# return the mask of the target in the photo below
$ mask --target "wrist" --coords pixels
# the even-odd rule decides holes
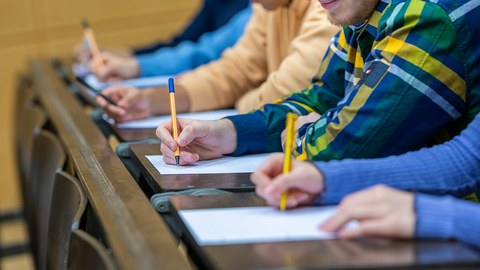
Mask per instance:
[[[221,152],[223,154],[231,154],[236,150],[237,146],[237,135],[235,127],[233,124],[233,122],[228,119],[222,119],[214,121],[213,125],[216,126],[220,127],[220,132],[219,137],[223,139],[221,146],[222,147]]]
[[[140,75],[140,68],[138,60],[134,57],[129,57],[127,58],[128,63],[127,64],[129,68],[129,74],[128,74],[130,78],[139,77]]]
[[[168,98],[166,105],[167,105],[165,113],[161,109],[161,108],[166,106],[160,101],[162,101],[159,96],[158,98],[158,93],[162,89],[154,88],[148,88],[146,89],[139,89],[140,93],[141,100],[143,100],[150,115],[154,115],[165,114],[168,110],[169,109]]]
[[[309,164],[316,173],[314,177],[319,179],[318,184],[318,191],[319,189],[318,195],[319,195],[324,192],[325,192],[326,189],[325,176],[321,169],[317,167],[313,161],[309,160],[308,162]]]

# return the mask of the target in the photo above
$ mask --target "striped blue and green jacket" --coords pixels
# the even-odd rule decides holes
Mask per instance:
[[[282,151],[280,133],[284,130],[287,111],[303,116],[315,111],[321,115],[321,119],[299,129],[296,155],[313,160],[325,160],[349,158],[367,158],[394,155],[417,149],[427,144],[436,143],[461,132],[480,110],[480,0],[390,0],[380,0],[376,10],[368,21],[360,25],[346,27],[333,38],[317,75],[313,78],[311,87],[290,96],[277,104],[267,104],[260,110],[240,116],[230,117],[237,130],[237,149],[233,155],[249,153]]]

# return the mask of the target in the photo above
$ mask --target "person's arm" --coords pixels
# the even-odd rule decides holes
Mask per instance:
[[[204,33],[209,31],[208,28],[209,24],[208,22],[210,19],[208,15],[208,8],[216,8],[215,6],[209,5],[209,0],[205,0],[202,7],[198,12],[194,18],[184,30],[180,33],[175,36],[168,42],[158,42],[145,46],[141,47],[133,48],[134,55],[150,54],[162,48],[169,47],[173,47],[184,41],[189,41],[196,42],[199,37]]]
[[[234,102],[239,98],[242,93],[238,92],[238,89],[250,89],[264,81],[267,77],[266,64],[266,55],[264,46],[265,38],[265,22],[266,12],[261,6],[254,4],[252,15],[244,31],[244,34],[233,47],[225,51],[220,59],[186,73],[176,81],[176,85],[187,90],[189,96],[192,101],[190,111],[200,111],[232,107]]]
[[[172,48],[162,48],[150,54],[141,55],[136,57],[138,61],[140,69],[140,77],[178,74],[190,70],[219,58],[224,50],[234,45],[243,33],[251,14],[251,8],[250,6],[235,15],[228,23],[215,31],[203,34],[197,42],[185,41]]]
[[[237,107],[241,113],[247,112],[265,102],[271,102],[293,91],[307,87],[311,77],[318,68],[322,57],[332,36],[337,28],[328,24],[326,12],[320,9],[308,9],[308,14],[303,21],[307,24],[302,26],[294,40],[288,44],[288,54],[283,58],[277,70],[269,73],[268,64],[276,59],[269,59],[275,52],[267,51],[269,42],[280,42],[271,36],[282,38],[288,35],[274,32],[267,36],[266,30],[274,27],[271,25],[278,22],[274,17],[280,15],[278,9],[271,14],[258,5],[254,5],[254,13],[246,29],[244,35],[234,47],[224,53],[220,59],[183,76],[178,83],[188,91],[191,102],[191,111],[199,111],[231,107],[248,92],[255,92],[262,91],[262,101],[258,100],[250,104],[248,108]],[[308,6],[314,4],[308,2],[300,4]],[[289,14],[294,16],[292,10],[288,10]],[[277,31],[288,31],[282,29]]]
[[[436,5],[427,2],[423,8],[409,8],[409,5],[392,5],[391,9],[397,9],[399,19],[380,20],[378,29],[384,29],[386,37],[377,42],[366,59],[368,63],[364,74],[358,85],[349,92],[337,106],[323,114],[321,118],[309,127],[302,141],[303,152],[311,160],[325,160],[349,158],[366,158],[379,157],[402,153],[419,148],[424,145],[449,123],[459,118],[465,109],[466,86],[463,63],[460,59],[454,60],[461,52],[456,40],[456,31],[447,13]],[[323,88],[317,87],[312,90],[320,94],[324,92]],[[422,14],[433,14],[428,17]]]
[[[237,131],[237,150],[232,154],[236,156],[245,154],[265,152],[275,152],[282,151],[281,142],[281,134],[285,127],[285,120],[287,112],[292,112],[298,115],[307,115],[312,112],[316,112],[322,114],[329,108],[334,107],[340,100],[343,93],[344,78],[347,54],[345,50],[338,41],[342,33],[340,32],[330,42],[329,48],[319,69],[319,76],[324,77],[321,81],[317,75],[313,80],[319,85],[314,85],[307,89],[299,93],[294,94],[282,102],[277,104],[265,104],[262,109],[248,114],[226,117],[232,121]],[[323,91],[313,94],[312,93],[315,87],[322,87]]]
[[[417,194],[415,198],[416,224],[415,236],[421,238],[435,238],[448,239],[453,238],[476,246],[480,246],[480,227],[476,225],[480,224],[480,206],[476,203],[455,199],[451,197],[437,197],[429,195]]]
[[[312,76],[317,72],[319,68],[333,36],[339,32],[340,28],[332,25],[328,20],[328,13],[316,1],[311,1],[306,15],[301,24],[300,32],[290,43],[287,56],[282,61],[278,69],[268,74],[268,78],[258,87],[251,90],[246,93],[236,102],[235,107],[240,113],[246,113],[259,108],[264,104],[268,103],[272,103],[281,98],[285,98],[292,93],[306,88],[310,85]]]
[[[339,161],[321,162],[314,162],[318,169],[322,172],[325,188],[316,203],[338,203],[343,196],[376,184],[384,184],[398,189],[416,191],[438,195],[451,194],[457,197],[464,197],[480,189],[480,150],[477,146],[480,132],[480,115],[478,115],[463,132],[452,140],[444,144],[401,155],[378,159],[360,160],[348,159]]]

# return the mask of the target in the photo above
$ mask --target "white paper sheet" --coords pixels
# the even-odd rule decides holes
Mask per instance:
[[[143,77],[125,80],[114,82],[103,82],[99,81],[97,77],[93,74],[91,72],[87,66],[80,64],[74,64],[72,67],[74,74],[78,76],[83,77],[87,83],[93,87],[98,90],[102,90],[110,86],[118,84],[122,85],[126,85],[139,88],[155,87],[160,86],[164,86],[168,85],[168,78],[172,77],[175,75],[163,76]]]
[[[192,210],[182,210],[178,213],[199,245],[219,245],[252,243],[296,241],[327,239],[337,238],[335,234],[330,232],[320,231],[319,226],[335,212],[336,206],[330,206],[328,207],[308,207],[289,210],[284,212],[272,207],[252,207],[230,208],[223,208]],[[357,224],[352,222],[347,225],[350,229]]]
[[[237,157],[225,156],[219,159],[211,160],[201,161],[189,166],[179,166],[166,164],[163,160],[162,155],[147,155],[146,157],[159,172],[161,175],[182,174],[210,174],[233,173],[250,173],[255,171],[257,167],[265,161],[270,154],[264,154],[248,155]]]
[[[139,88],[144,88],[153,87],[164,86],[168,85],[168,78],[173,76],[164,76],[144,77],[131,79],[113,82],[100,82],[97,77],[92,74],[90,74],[85,77],[85,81],[98,90],[102,90],[113,85],[125,85],[134,87]]]
[[[128,129],[151,128],[156,128],[162,123],[170,119],[170,115],[164,115],[162,116],[152,117],[145,119],[127,122],[126,123],[118,124],[118,127],[122,129]],[[227,116],[239,114],[236,110],[230,109],[232,110],[217,110],[205,112],[195,113],[189,113],[177,114],[177,118],[185,118],[199,120],[214,120],[222,118]]]

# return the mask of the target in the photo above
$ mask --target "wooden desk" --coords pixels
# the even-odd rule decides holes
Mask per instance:
[[[120,269],[189,269],[188,265],[177,249],[177,244],[169,229],[154,209],[147,198],[111,148],[100,131],[85,112],[78,100],[68,89],[66,85],[58,75],[50,61],[44,60],[34,60],[30,62],[29,70],[32,80],[32,89],[40,104],[48,115],[50,129],[54,131],[63,144],[69,161],[80,181],[82,187],[87,195],[91,211],[87,213],[99,226],[101,238],[110,250]]]
[[[188,247],[192,258],[203,268],[214,269],[270,269],[274,268],[289,269],[343,269],[347,268],[362,269],[424,269],[429,267],[440,266],[444,269],[477,269],[480,264],[480,253],[458,242],[438,241],[399,241],[364,239],[360,240],[338,240],[283,242],[271,243],[213,246],[197,246],[184,226],[185,233],[183,239]],[[264,202],[254,195],[238,194],[199,197],[185,196],[176,196],[170,198],[172,214],[179,220],[178,211],[185,209],[198,209],[249,206],[265,206]],[[180,220],[179,224],[183,224]]]
[[[136,141],[146,139],[155,139],[157,138],[155,132],[156,132],[156,128],[131,129],[121,129],[114,125],[111,126],[112,132],[117,138],[120,142]]]
[[[154,193],[158,193],[168,191],[178,191],[188,189],[197,189],[214,188],[236,192],[249,192],[254,190],[254,185],[250,182],[250,173],[230,174],[212,174],[190,175],[161,175],[145,156],[148,155],[160,155],[160,145],[144,144],[135,144],[130,146],[133,153],[133,158],[138,164],[149,185],[152,189]]]

